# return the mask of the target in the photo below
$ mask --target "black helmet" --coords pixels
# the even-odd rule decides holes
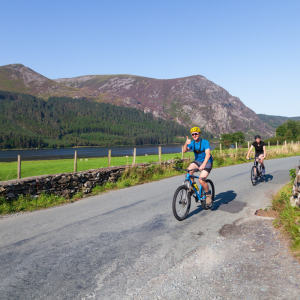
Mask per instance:
[[[254,139],[256,140],[257,138],[261,139],[261,136],[259,135],[255,135]]]

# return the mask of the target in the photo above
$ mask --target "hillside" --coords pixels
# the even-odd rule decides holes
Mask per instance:
[[[154,117],[139,110],[131,108],[120,107],[104,103],[91,102],[80,99],[51,97],[46,101],[27,94],[22,94],[0,91],[0,149],[15,148],[48,147],[95,146],[137,145],[182,142],[182,139],[178,136],[184,136],[187,132],[187,128],[175,122]],[[204,137],[208,136],[204,132]]]
[[[11,64],[11,65],[0,66],[0,90],[11,91],[9,92],[26,93],[31,94],[42,98],[47,99],[52,96],[84,97],[88,97],[88,93],[82,91],[78,89],[74,88],[61,84],[49,79],[38,73],[28,68],[21,64]]]
[[[298,117],[287,117],[277,116],[261,114],[257,114],[260,119],[264,122],[268,124],[269,126],[275,130],[277,127],[281,125],[289,119],[293,120],[298,121],[300,120],[300,116]]]
[[[183,78],[162,80],[129,75],[92,75],[73,78],[59,79],[53,80],[59,83],[87,91],[98,97],[98,101],[103,102],[107,102],[122,106],[134,107],[150,113],[157,117],[176,120],[179,124],[194,125],[198,125],[208,131],[216,135],[229,132],[242,131],[251,136],[256,133],[260,133],[267,137],[273,135],[273,130],[267,125],[250,109],[243,104],[239,98],[231,96],[226,90],[217,85],[200,75]]]
[[[159,117],[168,120],[173,120],[183,125],[191,126],[196,125],[212,133],[217,137],[221,134],[239,131],[243,131],[248,137],[260,132],[265,138],[274,135],[274,128],[260,119],[254,112],[243,104],[240,99],[231,95],[224,89],[200,75],[182,78],[162,80],[130,75],[93,75],[51,80],[20,64],[0,66],[0,89],[31,94],[47,100],[51,96],[79,98],[101,103],[109,103],[119,106],[136,108],[146,113],[151,113],[155,118]]]

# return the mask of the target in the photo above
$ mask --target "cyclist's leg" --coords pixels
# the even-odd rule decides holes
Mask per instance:
[[[193,162],[189,165],[188,169],[198,169],[199,168],[197,164],[194,162]],[[189,174],[192,175],[194,174],[194,171],[190,171]],[[194,184],[194,178],[191,178],[191,180]]]
[[[260,165],[261,163],[263,174],[265,172],[264,159],[264,155],[262,154],[260,156],[259,154],[260,161]]]
[[[206,182],[206,178],[208,177],[209,173],[207,170],[203,170],[202,172],[201,170],[201,173],[199,177],[199,182],[200,184],[203,188],[205,192],[209,192],[209,188],[207,183]]]

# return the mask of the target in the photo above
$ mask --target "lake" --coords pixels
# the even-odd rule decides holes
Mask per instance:
[[[75,149],[77,152],[78,158],[103,157],[107,157],[109,148],[112,152],[112,156],[116,157],[125,156],[133,156],[133,152],[134,146],[119,146],[117,147],[96,147],[74,148],[52,149],[41,149],[19,150],[10,150],[0,151],[0,162],[8,162],[17,161],[17,156],[20,155],[22,160],[42,160],[59,159],[63,159],[74,158]],[[135,146],[136,150],[137,156],[144,156],[145,154],[152,155],[158,154],[158,145],[145,145],[143,146]],[[181,153],[181,145],[177,144],[170,144],[168,145],[161,145],[162,149],[162,154],[175,153]],[[213,149],[215,145],[211,144]]]

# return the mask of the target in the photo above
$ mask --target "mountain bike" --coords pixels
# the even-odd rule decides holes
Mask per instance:
[[[212,197],[212,204],[207,206],[206,201],[206,197],[205,192],[202,186],[200,184],[200,189],[198,190],[193,186],[192,186],[192,182],[191,178],[200,178],[194,175],[190,175],[189,172],[192,171],[199,172],[199,169],[193,169],[189,170],[176,167],[172,167],[179,171],[183,171],[187,172],[184,180],[182,185],[177,188],[173,197],[172,207],[173,213],[175,218],[180,221],[184,220],[187,216],[190,210],[191,202],[191,196],[195,197],[194,198],[196,203],[200,202],[203,208],[203,209],[207,210],[212,208],[215,195],[215,191],[213,183],[210,179],[206,179],[207,185],[208,183],[210,193]],[[190,190],[191,186],[193,189],[194,193],[191,193]]]
[[[254,187],[258,182],[258,178],[260,178],[260,182],[266,181],[265,180],[265,174],[263,174],[262,170],[262,166],[260,162],[258,167],[258,163],[261,159],[257,157],[258,158],[249,158],[249,160],[255,159],[254,160],[254,165],[251,170],[251,182]]]

